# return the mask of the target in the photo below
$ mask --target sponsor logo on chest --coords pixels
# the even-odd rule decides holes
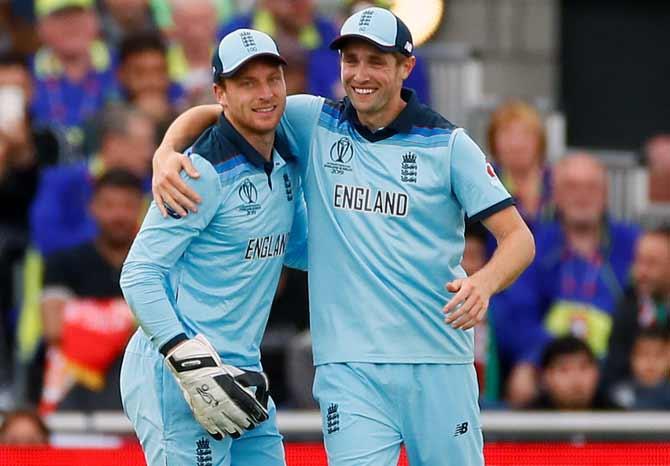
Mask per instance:
[[[242,203],[237,209],[249,215],[254,215],[261,209],[261,205],[258,202],[258,191],[255,185],[247,177],[238,188],[238,195]]]
[[[342,137],[333,143],[329,151],[329,159],[323,166],[331,171],[329,173],[340,175],[346,172],[351,172],[352,168],[350,163],[354,156],[354,149],[353,144],[350,139],[346,137]]]

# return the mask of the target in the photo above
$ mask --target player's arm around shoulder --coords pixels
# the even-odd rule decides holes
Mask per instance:
[[[168,217],[167,204],[182,217],[186,216],[189,212],[198,212],[197,204],[201,202],[201,197],[183,181],[179,173],[183,170],[192,178],[197,179],[200,174],[189,157],[185,157],[181,152],[194,142],[199,135],[208,127],[216,123],[221,113],[221,107],[217,104],[199,106],[189,109],[180,115],[171,123],[153,157],[152,193],[159,210],[164,217]]]

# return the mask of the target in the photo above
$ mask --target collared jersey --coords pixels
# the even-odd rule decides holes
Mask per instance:
[[[121,281],[123,291],[143,330],[156,347],[160,348],[181,333],[191,337],[199,333],[204,334],[227,363],[248,369],[260,370],[259,347],[283,264],[305,268],[306,223],[301,190],[295,162],[277,138],[271,162],[266,162],[230,124],[223,116],[219,122],[205,131],[190,151],[190,158],[201,175],[199,179],[183,178],[204,199],[198,211],[179,219],[176,214],[164,219],[153,203],[124,265]]]
[[[473,331],[454,330],[444,322],[443,307],[452,295],[443,288],[447,282],[466,275],[460,265],[464,246],[465,217],[478,221],[514,203],[479,148],[464,132],[418,101],[411,91],[402,90],[407,106],[388,127],[372,133],[358,122],[355,111],[348,101],[334,102],[311,96],[290,96],[280,130],[288,138],[292,151],[298,155],[309,216],[309,292],[315,363],[354,362],[396,363],[467,363],[473,361]]]

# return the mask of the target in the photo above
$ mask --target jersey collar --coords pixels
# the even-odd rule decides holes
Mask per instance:
[[[420,104],[414,91],[410,89],[404,88],[401,91],[401,97],[407,104],[392,122],[384,128],[374,132],[371,131],[359,121],[356,111],[348,98],[344,97],[344,110],[340,116],[340,120],[346,120],[366,139],[372,142],[380,141],[399,133],[409,133],[420,111]]]
[[[219,128],[226,139],[235,146],[236,149],[243,155],[254,165],[260,168],[271,162],[267,162],[259,152],[241,135],[227,119],[223,113],[222,113],[219,119],[218,124]]]

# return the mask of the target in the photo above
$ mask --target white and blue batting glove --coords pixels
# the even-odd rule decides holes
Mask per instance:
[[[224,364],[216,351],[202,334],[182,342],[166,354],[166,363],[176,378],[185,398],[198,422],[216,439],[220,440],[227,435],[236,438],[268,419],[267,403],[268,399],[268,380],[264,373],[245,371],[233,366]]]

